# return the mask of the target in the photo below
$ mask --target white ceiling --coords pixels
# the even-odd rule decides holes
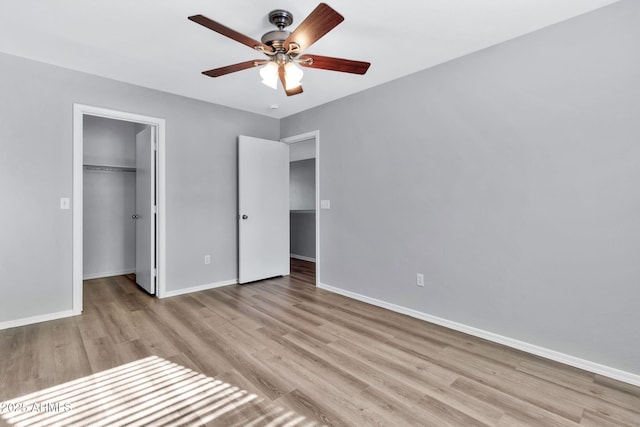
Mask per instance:
[[[256,68],[213,79],[202,75],[202,71],[262,57],[258,52],[187,20],[187,15],[202,14],[257,40],[266,32],[275,28],[268,22],[267,13],[274,9],[287,9],[295,15],[291,31],[318,5],[317,0],[0,0],[0,51],[96,75],[274,117],[281,118],[450,60],[618,1],[614,0],[418,0],[370,1],[328,0],[328,4],[345,17],[345,21],[308,49],[308,53],[372,62],[372,66],[364,76],[305,68],[303,94],[291,97],[262,85]],[[272,104],[280,106],[277,110],[269,109]]]

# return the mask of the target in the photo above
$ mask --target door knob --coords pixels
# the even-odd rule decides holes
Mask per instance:
[[[132,218],[135,219],[140,219],[141,217],[140,215],[136,214],[132,215]]]
[[[242,219],[244,220],[248,219],[248,216],[246,215],[242,215]]]

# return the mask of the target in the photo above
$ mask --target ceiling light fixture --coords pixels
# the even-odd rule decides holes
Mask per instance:
[[[274,89],[277,89],[277,82],[279,77],[278,72],[278,66],[274,61],[269,61],[261,68],[259,72],[262,79],[262,83]]]
[[[285,86],[283,87],[287,91],[297,90],[301,85],[301,81],[304,73],[302,69],[295,65],[295,61],[290,60],[283,65]],[[268,61],[260,70],[259,72],[262,79],[262,83],[274,89],[277,89],[277,83],[280,76],[280,66],[274,61]]]
[[[279,79],[288,97],[303,92],[301,81],[304,72],[298,66],[356,74],[365,74],[371,64],[367,62],[307,54],[300,54],[344,20],[343,16],[322,2],[303,21],[293,33],[284,29],[293,23],[293,15],[286,10],[278,9],[269,13],[269,21],[278,28],[263,34],[261,41],[254,40],[202,15],[190,15],[188,19],[227,37],[254,49],[266,55],[269,59],[251,60],[206,71],[202,74],[212,77],[217,77],[254,67],[261,67],[260,72],[262,83],[272,88],[277,89]]]
[[[285,90],[289,91],[297,88],[301,86],[301,82],[303,75],[303,70],[294,64],[296,63],[292,61],[287,63],[284,67],[286,86]]]

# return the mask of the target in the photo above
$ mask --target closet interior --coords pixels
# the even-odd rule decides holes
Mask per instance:
[[[125,121],[85,115],[83,122],[83,279],[89,279],[134,273],[136,269],[136,226],[135,222],[136,206],[136,136],[146,125]]]
[[[315,262],[316,258],[316,157],[315,139],[292,143],[290,147],[290,254],[292,258]]]

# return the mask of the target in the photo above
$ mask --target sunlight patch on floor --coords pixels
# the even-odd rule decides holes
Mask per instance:
[[[26,427],[61,425],[121,426],[198,425],[212,422],[226,414],[234,413],[244,420],[242,425],[265,426],[301,426],[306,418],[272,405],[264,404],[260,406],[260,414],[255,416],[256,410],[243,412],[251,405],[263,402],[258,396],[227,383],[204,375],[156,356],[152,356],[79,379],[0,403],[2,411],[0,417],[11,426]]]

